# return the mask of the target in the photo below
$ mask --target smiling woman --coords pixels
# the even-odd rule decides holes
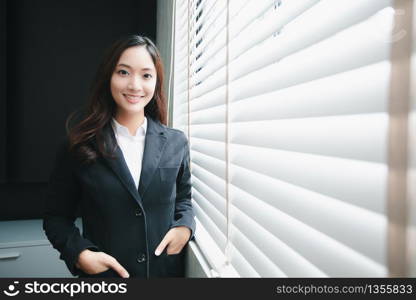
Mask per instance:
[[[68,136],[59,148],[54,169],[50,178],[43,227],[47,236],[54,248],[58,250],[72,274],[82,277],[184,277],[184,248],[192,237],[195,230],[194,214],[191,202],[191,177],[189,165],[189,148],[187,139],[181,131],[166,127],[166,105],[163,90],[163,68],[158,50],[150,39],[135,34],[116,41],[108,51],[99,67],[91,92],[86,117],[73,127],[68,126]],[[74,223],[78,206],[81,213],[83,227],[82,236]]]
[[[127,122],[132,117],[134,122],[134,115],[141,111],[152,99],[154,94],[157,80],[157,73],[152,58],[144,46],[137,46],[126,49],[121,56],[113,74],[111,78],[111,92],[114,100],[118,106],[117,115],[117,119]],[[130,132],[134,135],[136,132]]]
[[[91,89],[88,106],[87,115],[83,120],[71,128],[69,124],[73,120],[74,114],[68,118],[67,127],[69,134],[70,147],[81,160],[86,162],[96,160],[98,152],[103,155],[111,155],[116,145],[115,140],[107,140],[109,150],[104,145],[103,129],[110,126],[113,117],[128,128],[130,132],[134,131],[143,123],[145,115],[166,125],[166,102],[163,90],[163,66],[159,52],[153,42],[147,37],[132,35],[117,41],[108,49],[99,67]],[[92,150],[86,142],[97,138],[97,152]],[[145,96],[138,101],[135,96]]]

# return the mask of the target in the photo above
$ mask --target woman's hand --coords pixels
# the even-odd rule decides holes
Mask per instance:
[[[122,278],[128,278],[129,274],[125,268],[121,266],[121,264],[113,257],[103,252],[95,252],[88,249],[84,249],[79,255],[78,260],[75,266],[80,269],[84,272],[88,274],[97,274],[105,271],[111,268],[117,272]]]
[[[156,249],[155,254],[157,257],[162,253],[167,245],[167,249],[166,251],[168,255],[177,254],[179,253],[189,240],[191,234],[191,230],[185,226],[179,226],[170,229]]]

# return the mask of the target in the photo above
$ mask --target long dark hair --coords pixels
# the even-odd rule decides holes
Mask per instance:
[[[128,48],[136,46],[144,46],[152,58],[157,73],[157,77],[154,95],[150,102],[145,106],[144,111],[145,115],[166,125],[167,121],[166,102],[165,96],[163,90],[163,65],[159,52],[154,44],[149,38],[138,35],[128,35],[114,42],[106,52],[99,66],[94,80],[90,90],[85,116],[74,126],[70,125],[74,118],[77,112],[72,113],[67,119],[66,124],[70,150],[81,162],[86,163],[94,162],[99,156],[114,157],[114,152],[117,146],[115,138],[108,135],[112,119],[115,115],[116,109],[116,105],[111,93],[110,83],[113,72],[120,57],[124,51]]]

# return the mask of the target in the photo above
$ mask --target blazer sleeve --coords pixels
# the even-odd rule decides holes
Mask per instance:
[[[192,188],[191,182],[190,159],[190,153],[188,140],[187,140],[185,135],[183,135],[185,142],[184,149],[184,153],[179,172],[177,177],[176,184],[176,195],[174,221],[171,227],[185,226],[189,228],[191,232],[190,240],[193,239],[195,231],[195,221],[194,219],[195,215],[193,209],[191,200],[192,196],[191,188]]]
[[[81,251],[87,248],[97,252],[99,248],[87,239],[82,237],[79,230],[74,224],[77,208],[81,194],[79,185],[74,174],[74,170],[75,162],[72,158],[68,150],[68,143],[66,139],[60,145],[57,152],[54,168],[50,176],[48,187],[46,194],[44,215],[43,222],[43,228],[47,237],[54,248],[60,252],[60,259],[64,260],[71,273],[75,276],[79,274],[79,270],[75,265]]]

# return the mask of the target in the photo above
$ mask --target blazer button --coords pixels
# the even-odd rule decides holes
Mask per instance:
[[[141,254],[137,259],[138,264],[139,263],[142,263],[146,261],[146,257],[145,254]]]
[[[140,210],[136,210],[135,215],[135,216],[140,217],[138,216],[142,216],[142,211]]]

